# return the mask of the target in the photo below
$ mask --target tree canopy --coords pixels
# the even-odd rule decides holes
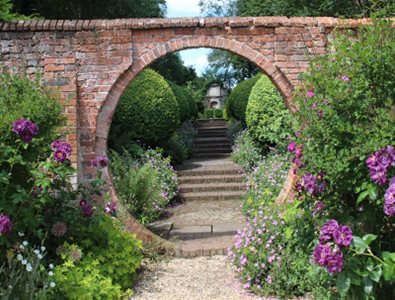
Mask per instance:
[[[25,15],[37,14],[47,19],[95,19],[106,18],[111,19],[115,18],[158,17],[164,17],[166,10],[166,0],[70,0],[66,1],[62,0],[13,0],[14,10],[17,13]]]

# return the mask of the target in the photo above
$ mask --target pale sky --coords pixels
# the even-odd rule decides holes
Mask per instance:
[[[171,18],[174,17],[199,17],[200,15],[199,0],[167,0],[167,17]],[[184,61],[185,65],[192,66],[196,69],[198,75],[201,75],[207,65],[207,56],[211,49],[203,48],[194,49],[186,50],[180,52],[182,60]]]

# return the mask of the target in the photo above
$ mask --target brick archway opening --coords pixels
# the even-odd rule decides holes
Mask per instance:
[[[239,42],[233,40],[213,36],[213,37],[181,39],[174,39],[154,48],[142,56],[134,60],[132,64],[124,73],[120,75],[111,88],[97,118],[97,127],[95,139],[95,155],[106,155],[108,149],[107,142],[113,116],[120,99],[127,86],[141,71],[150,66],[153,62],[169,53],[195,48],[211,48],[225,50],[238,55],[256,65],[264,74],[268,76],[280,92],[287,107],[292,111],[292,107],[290,103],[293,86],[279,69],[273,64],[261,53]],[[128,213],[123,209],[124,218],[127,229],[135,233],[144,242],[158,242],[165,248],[170,249],[172,245],[154,234],[147,229]],[[107,181],[109,191],[112,198],[118,200],[117,192],[114,186],[109,168],[106,168],[103,173],[103,179]],[[290,171],[284,187],[279,196],[278,202],[282,202],[291,190],[294,177],[291,171]]]

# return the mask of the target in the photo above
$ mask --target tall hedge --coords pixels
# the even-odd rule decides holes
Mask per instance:
[[[112,148],[119,149],[123,146],[127,146],[131,142],[137,140],[151,146],[159,145],[169,139],[177,127],[180,121],[179,116],[179,107],[176,99],[169,85],[161,75],[150,69],[146,69],[139,74],[131,83],[127,88],[121,98],[114,116],[111,128],[109,141]]]
[[[287,140],[287,136],[291,134],[291,114],[287,108],[282,97],[277,89],[267,76],[262,76],[253,87],[250,95],[246,111],[246,123],[249,129],[251,136],[257,141],[265,145],[277,145]]]
[[[241,82],[232,90],[232,91],[227,100],[226,109],[228,114],[235,119],[245,123],[245,114],[248,101],[250,93],[253,87],[261,76],[261,73],[249,79]]]
[[[173,92],[178,104],[179,112],[179,118],[181,123],[182,123],[190,118],[192,114],[187,92],[186,89],[179,85],[171,81],[168,81],[168,83]]]

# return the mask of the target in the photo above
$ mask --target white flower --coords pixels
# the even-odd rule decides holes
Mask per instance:
[[[41,248],[41,251],[45,251],[46,249],[43,245]]]
[[[19,245],[19,247],[22,251],[23,250],[26,248],[22,245]]]
[[[27,246],[28,244],[28,242],[26,241],[24,241],[22,242],[23,246]]]
[[[37,255],[38,259],[40,259],[40,260],[44,257],[40,254]]]
[[[48,275],[51,276],[53,276],[55,274],[51,271],[49,271]]]
[[[18,234],[21,238],[22,237],[25,235],[23,232],[18,232]]]
[[[54,266],[51,262],[51,264],[49,264],[49,268],[52,269],[54,268]]]
[[[7,287],[10,289],[14,288],[10,285]]]
[[[24,265],[28,264],[27,263],[27,260],[25,259],[24,259],[20,262]]]
[[[29,272],[33,271],[32,270],[32,266],[29,262],[26,266],[26,270]]]
[[[56,286],[55,282],[51,282],[50,285],[50,287],[55,287]]]
[[[34,253],[37,255],[41,253],[40,252],[37,248],[35,251],[34,249]]]
[[[24,260],[23,259],[23,256],[20,254],[17,255],[17,260],[20,261]]]

